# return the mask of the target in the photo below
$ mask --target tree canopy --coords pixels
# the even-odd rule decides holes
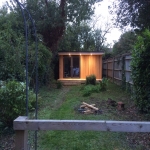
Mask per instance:
[[[133,46],[136,40],[136,35],[133,31],[130,31],[123,33],[120,37],[118,41],[118,42],[115,43],[113,47],[113,54],[115,55],[127,53],[131,53],[133,49]]]
[[[73,24],[80,25],[81,21],[89,20],[92,15],[94,12],[94,4],[99,1],[91,0],[65,0],[28,0],[24,1],[24,6],[28,9],[36,23],[37,27],[37,32],[43,36],[43,40],[46,45],[47,46],[52,50],[50,51],[54,51],[57,49],[58,43],[62,37],[65,32],[65,31],[67,24]],[[20,11],[17,7],[13,9],[16,11],[18,12]]]
[[[105,44],[105,40],[106,40],[105,36],[107,32],[108,31],[104,32],[100,29],[95,29],[93,28],[85,22],[79,25],[79,26],[74,24],[70,25],[67,26],[66,31],[62,38],[61,42],[60,42],[58,50],[61,51],[100,51],[104,50]]]
[[[111,12],[115,12],[117,14],[116,19],[116,25],[117,25],[123,28],[124,27],[129,25],[129,26],[142,30],[150,27],[150,1],[148,0],[119,0],[114,2],[113,9],[112,8]]]
[[[19,15],[13,12],[8,12],[6,7],[3,7],[0,11],[0,22],[1,26],[0,27],[0,80],[6,81],[7,80],[12,80],[12,79],[20,81],[24,81],[25,79],[25,64],[26,66],[25,59],[25,42],[23,26],[21,29],[20,24],[21,24],[20,20],[17,20]],[[50,74],[49,68],[50,69],[49,65],[51,61],[51,53],[48,48],[44,45],[42,41],[39,41],[38,44],[39,54],[38,52],[39,70],[39,79],[42,83],[44,79],[46,74]],[[34,77],[35,71],[35,43],[33,40],[32,36],[30,36],[28,42],[28,59],[29,73],[30,81],[34,81],[35,75]]]

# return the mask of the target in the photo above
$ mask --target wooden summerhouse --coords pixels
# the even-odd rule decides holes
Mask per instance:
[[[86,77],[92,74],[93,74],[96,76],[96,80],[99,81],[102,79],[102,55],[105,53],[99,52],[60,52],[58,53],[59,57],[59,78],[58,80],[62,82],[65,85],[72,85],[76,84],[85,83],[86,79]]]

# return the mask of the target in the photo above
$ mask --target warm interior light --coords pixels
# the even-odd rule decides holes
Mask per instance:
[[[92,53],[91,54],[92,56]]]
[[[81,56],[81,53],[80,54]]]

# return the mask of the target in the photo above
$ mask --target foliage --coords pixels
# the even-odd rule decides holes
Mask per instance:
[[[12,21],[16,19],[15,15],[12,13],[8,14],[6,8],[4,8],[0,10],[0,22],[1,26],[0,27],[0,71],[0,79],[3,80],[12,79],[16,79],[22,81],[23,81],[25,76],[24,72],[25,68],[24,69],[23,52],[23,47],[22,45],[24,44],[23,39],[24,41],[23,35],[19,31],[17,32],[14,31]],[[15,23],[14,25],[16,25]]]
[[[126,84],[126,92],[130,94],[132,94],[133,90],[132,91],[132,86],[128,81]]]
[[[90,96],[92,92],[92,88],[91,85],[87,85],[89,86],[85,86],[83,92],[83,96]]]
[[[79,25],[75,24],[69,25],[66,27],[66,31],[62,38],[62,39],[59,44],[58,51],[103,51],[101,50],[106,51],[107,47],[106,49],[105,43],[106,39],[105,36],[107,33],[104,34],[102,30],[103,29],[95,29],[88,24],[88,22],[84,22]],[[104,32],[109,32],[107,31],[106,31]]]
[[[102,81],[101,81],[97,84],[92,85],[94,84],[87,84],[83,87],[82,88],[81,90],[83,91],[83,96],[89,96],[93,93],[97,93],[102,91],[106,91],[108,83],[109,80],[107,78],[103,78]]]
[[[90,75],[86,77],[86,85],[90,84],[95,85],[96,85],[96,77],[93,73],[93,75]]]
[[[52,55],[52,54],[49,50],[42,42],[38,42],[38,78],[40,85],[45,85],[49,84],[50,81],[53,80],[53,73],[51,65]],[[29,77],[31,78],[31,82],[30,80],[32,86],[35,86],[35,57],[36,54],[35,49],[35,43],[31,43],[29,47],[29,62],[28,60],[29,68]]]
[[[150,22],[149,16],[150,12],[150,5],[149,1],[143,0],[119,0],[119,3],[118,1],[114,2],[114,5],[111,10],[111,14],[113,12],[117,14],[115,22],[117,23],[115,24],[121,27],[121,28],[125,26],[130,26],[138,29],[142,29],[149,28]]]
[[[57,81],[56,84],[57,85],[57,89],[61,89],[63,86],[63,85],[61,81]]]
[[[112,52],[105,52],[105,53],[102,57],[103,60],[106,60],[113,57],[113,56]]]
[[[56,51],[58,44],[58,43],[63,36],[65,32],[66,26],[68,23],[71,24],[76,24],[78,25],[83,21],[89,20],[91,16],[94,12],[94,4],[98,1],[92,0],[81,0],[83,1],[75,0],[77,1],[71,0],[67,0],[69,1],[63,0],[58,1],[52,0],[53,1],[45,0],[46,1],[40,0],[36,0],[28,1],[30,0],[25,0],[24,3],[24,7],[26,7],[31,14],[36,23],[38,33],[42,35],[44,43],[53,51]],[[18,13],[20,12],[18,6],[12,9]]]
[[[65,50],[70,51],[92,51],[94,48],[95,43],[94,38],[91,27],[84,23],[83,23],[79,25],[74,24],[70,25],[67,26],[66,31],[61,41],[60,42],[58,50],[61,51],[67,51]]]
[[[141,36],[138,36],[138,38],[132,53],[132,61],[131,65],[132,69],[132,77],[134,85],[133,86],[134,93],[133,94],[133,98],[136,104],[141,111],[143,111],[148,112],[150,109],[150,72],[150,65],[149,61],[150,57],[150,32],[149,30],[145,30]]]
[[[12,126],[13,120],[17,118],[17,117],[21,115],[25,115],[26,109],[26,105],[25,103],[26,99],[26,95],[25,93],[26,87],[24,83],[15,81],[10,81],[5,84],[5,86],[0,87],[0,96],[1,94],[0,101],[0,121],[3,122],[4,125],[8,126]],[[29,109],[32,110],[35,106],[35,93],[34,95],[33,91],[29,91]]]
[[[131,53],[133,48],[133,46],[136,40],[136,34],[134,32],[130,31],[123,33],[120,37],[118,42],[115,43],[113,47],[113,54],[116,55],[120,54]]]
[[[25,71],[26,73],[25,67],[26,63],[25,62],[25,44],[24,33],[21,28],[18,27],[20,24],[17,13],[11,12],[9,14],[7,10],[4,6],[0,11],[0,25],[1,23],[0,30],[0,36],[1,34],[0,41],[0,71],[1,69],[0,75],[0,79],[4,81],[9,80],[16,79],[16,80],[24,82],[25,78]],[[48,48],[46,47],[42,41],[38,41],[38,71],[40,84],[47,83],[49,82],[51,73],[51,68],[50,66],[52,55]],[[28,72],[31,84],[34,88],[35,80],[35,42],[33,41],[33,37],[29,36],[28,47]],[[37,35],[40,37],[41,39],[41,35]],[[18,21],[13,21],[16,20]]]
[[[100,82],[100,84],[99,82],[100,86],[99,90],[102,91],[106,91],[108,83],[109,80],[107,78],[103,78]]]
[[[83,96],[89,96],[93,93],[95,93],[99,92],[99,86],[97,85],[88,84],[90,85],[85,85],[83,91]]]

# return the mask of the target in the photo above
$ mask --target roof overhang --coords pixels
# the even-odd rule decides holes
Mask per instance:
[[[103,55],[105,53],[101,52],[58,52],[58,55]]]

